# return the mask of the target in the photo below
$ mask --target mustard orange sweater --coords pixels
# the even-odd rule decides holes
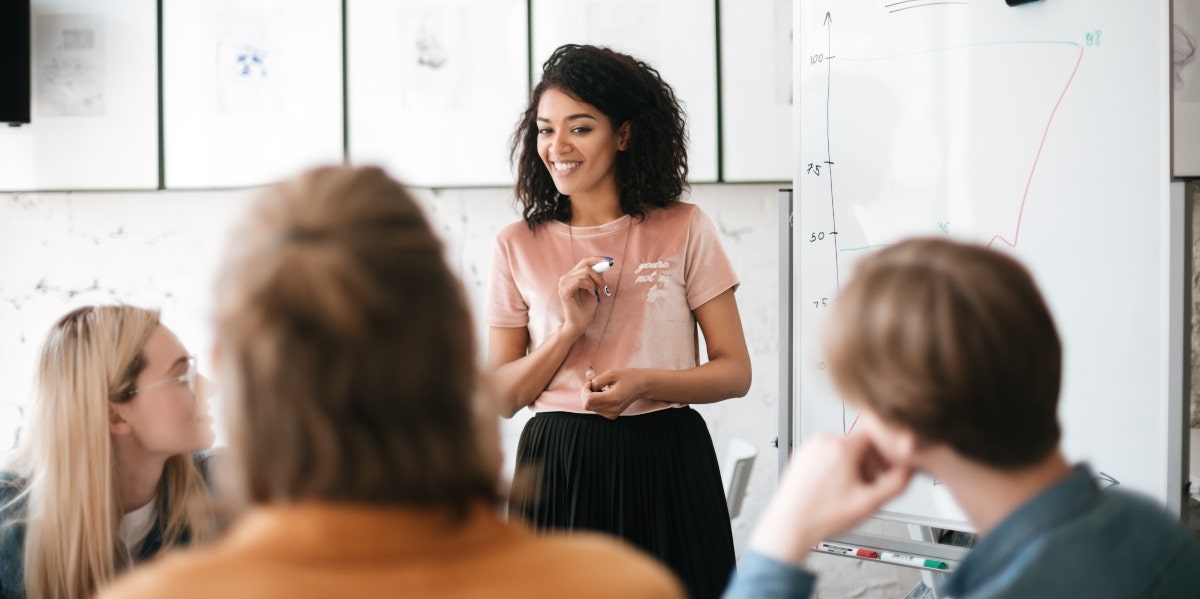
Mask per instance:
[[[224,538],[208,547],[177,552],[139,568],[100,592],[101,599],[153,597],[193,598],[236,597],[270,598],[471,597],[573,598],[606,597],[682,598],[680,585],[665,568],[646,555],[614,539],[591,534],[564,536],[537,536],[518,525],[502,521],[490,507],[477,505],[463,522],[452,524],[445,511],[324,504],[258,507],[241,518]]]

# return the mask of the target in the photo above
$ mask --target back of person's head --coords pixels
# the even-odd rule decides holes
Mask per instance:
[[[143,349],[159,323],[159,312],[127,305],[83,306],[63,316],[53,325],[41,349],[36,378],[36,394],[28,408],[27,421],[13,468],[24,488],[20,499],[28,504],[24,570],[27,594],[32,597],[86,597],[124,565],[125,557],[116,528],[122,515],[110,427],[110,405],[133,401],[136,378],[147,366]],[[164,545],[173,544],[185,535],[203,535],[205,511],[193,499],[202,494],[204,506],[208,495],[189,455],[170,457],[165,468],[168,490],[176,499],[168,513],[159,512]]]
[[[442,245],[409,192],[378,168],[331,167],[312,170],[263,191],[231,239],[219,279],[217,302],[218,348],[235,480],[230,481],[252,503],[310,500],[464,508],[474,501],[495,499],[497,474],[476,442],[474,343],[470,317],[461,286],[444,261]]]
[[[1031,465],[1053,452],[1061,435],[1056,413],[1061,371],[1061,346],[1052,317],[1029,272],[1014,259],[978,245],[935,239],[916,239],[898,243],[862,260],[837,300],[826,333],[826,349],[832,378],[848,400],[864,405],[886,421],[906,426],[928,441],[946,444],[965,457],[1003,470]]]
[[[560,47],[545,61],[540,81],[531,92],[530,101],[513,135],[512,156],[517,166],[516,196],[522,204],[525,221],[531,225],[555,219],[567,221],[571,205],[560,196],[546,167],[538,155],[537,137],[540,127],[537,121],[539,103],[544,92],[553,87],[584,103],[592,105],[609,119],[614,130],[626,123],[630,123],[630,139],[627,150],[617,153],[616,175],[622,209],[628,214],[641,215],[647,206],[664,206],[678,200],[687,187],[687,136],[684,112],[672,89],[652,66],[631,56],[603,47],[569,44]]]

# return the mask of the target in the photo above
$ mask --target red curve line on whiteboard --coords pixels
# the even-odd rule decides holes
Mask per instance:
[[[1081,44],[1078,58],[1073,70],[1052,111],[1047,123],[1030,172],[1021,201],[1015,233],[1011,242],[998,234],[994,235],[986,246],[990,248],[997,240],[1003,241],[1007,246],[1015,248],[1019,240],[1021,224],[1030,186],[1036,170],[1045,142],[1059,106],[1072,83],[1083,57],[1084,48]]]

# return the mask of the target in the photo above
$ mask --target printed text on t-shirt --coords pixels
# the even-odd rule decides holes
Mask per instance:
[[[643,275],[639,275],[635,282],[640,283],[652,282],[655,281],[658,269],[665,269],[670,267],[670,263],[664,260],[660,260],[655,262],[647,262],[639,264],[634,274],[640,273],[644,270],[653,269],[656,271]]]

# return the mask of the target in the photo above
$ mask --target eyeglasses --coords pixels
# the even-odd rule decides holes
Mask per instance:
[[[188,367],[186,373],[179,376],[149,384],[139,388],[135,387],[127,393],[127,397],[132,397],[138,393],[149,389],[170,384],[181,383],[185,383],[192,394],[195,395],[196,391],[197,369],[197,361],[195,355],[187,355],[187,362]]]

